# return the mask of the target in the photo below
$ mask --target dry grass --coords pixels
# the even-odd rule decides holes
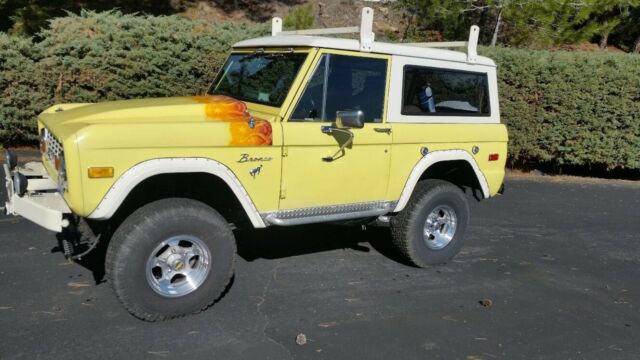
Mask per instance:
[[[525,171],[507,169],[506,174],[506,178],[510,180],[522,180],[546,182],[563,183],[592,184],[623,186],[640,187],[640,181],[635,180],[613,179],[607,179],[591,177],[574,176],[564,175],[554,175],[548,174],[542,175],[538,175],[532,172],[523,172]]]

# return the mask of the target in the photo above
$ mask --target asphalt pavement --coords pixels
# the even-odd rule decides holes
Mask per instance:
[[[160,323],[145,323],[129,315],[115,299],[96,257],[79,263],[67,263],[59,249],[55,235],[19,218],[0,216],[0,359],[188,358],[193,359],[549,359],[640,359],[640,185],[634,183],[623,185],[517,180],[508,180],[505,195],[472,205],[472,220],[462,252],[450,263],[419,270],[402,263],[389,246],[387,230],[321,225],[279,228],[237,233],[239,249],[235,278],[225,297],[203,314]]]

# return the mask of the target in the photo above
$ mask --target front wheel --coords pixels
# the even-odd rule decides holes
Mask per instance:
[[[393,242],[403,256],[412,263],[420,267],[447,262],[458,253],[462,245],[469,218],[469,207],[465,196],[461,189],[450,183],[442,180],[428,179],[419,182],[405,208],[391,219],[391,231]]]
[[[236,249],[233,233],[224,218],[212,208],[198,201],[177,198],[160,200],[143,206],[127,218],[114,234],[107,252],[106,269],[109,281],[118,299],[131,314],[145,321],[156,321],[174,318],[199,312],[210,306],[222,293],[228,284],[233,273]]]

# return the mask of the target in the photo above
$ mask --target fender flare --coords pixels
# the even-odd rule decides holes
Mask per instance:
[[[233,172],[225,165],[217,161],[207,158],[159,158],[145,161],[133,166],[120,176],[108,191],[96,208],[87,218],[104,220],[111,218],[133,189],[144,180],[156,175],[178,173],[208,173],[218,177],[226,183],[236,196],[254,227],[259,228],[266,227],[261,217],[249,195]]]
[[[480,185],[484,198],[490,197],[489,189],[487,181],[472,155],[468,152],[464,150],[442,150],[431,152],[424,156],[414,167],[406,183],[396,206],[393,212],[398,212],[404,209],[410,198],[417,183],[424,172],[431,166],[437,163],[445,161],[460,160],[466,161],[472,168]]]

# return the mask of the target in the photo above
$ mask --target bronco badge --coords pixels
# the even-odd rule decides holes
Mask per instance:
[[[240,163],[253,162],[263,162],[272,161],[273,157],[252,157],[248,154],[244,153],[240,155],[240,159],[236,162]]]

